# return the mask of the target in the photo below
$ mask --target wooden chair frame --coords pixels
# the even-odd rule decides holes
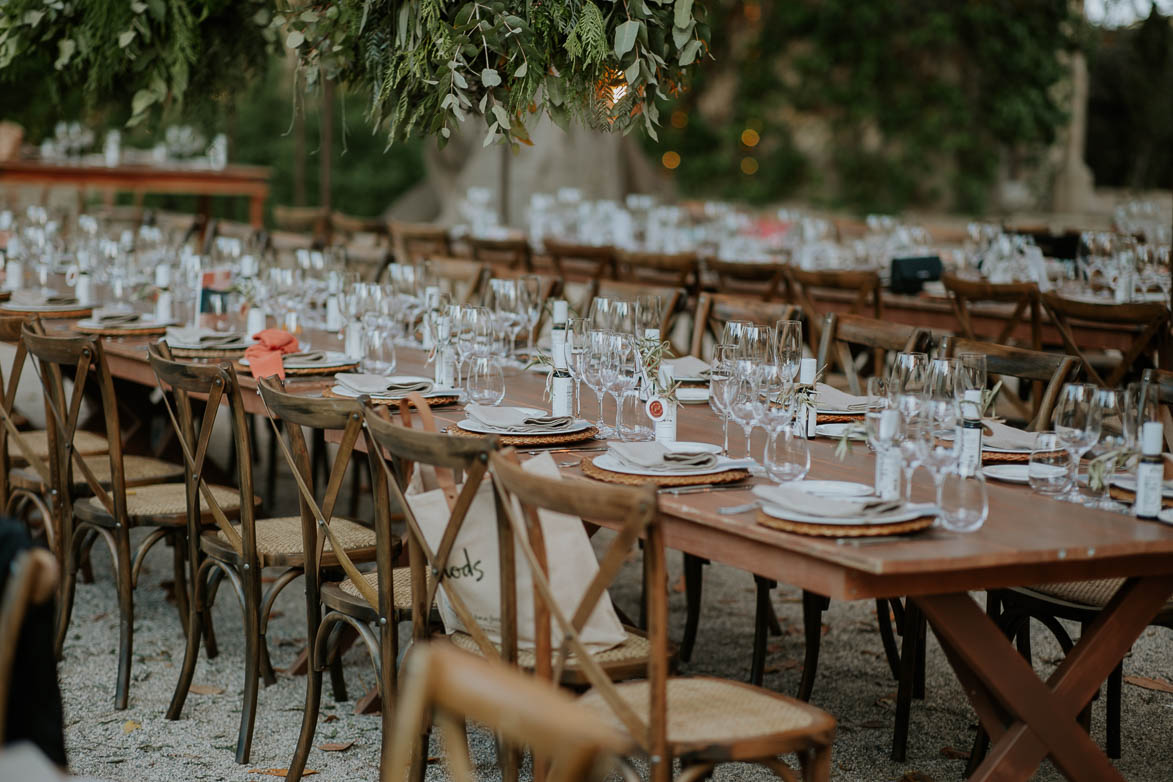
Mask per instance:
[[[690,343],[689,354],[701,358],[705,334],[709,333],[718,343],[725,322],[732,320],[745,320],[773,327],[778,320],[801,319],[801,310],[795,305],[781,302],[751,299],[740,295],[703,293],[698,298]]]
[[[972,280],[961,277],[951,272],[943,272],[941,280],[947,292],[962,335],[972,341],[991,341],[998,344],[1009,344],[1013,334],[1028,313],[1031,335],[1029,347],[1035,350],[1042,350],[1041,313],[1038,286],[1032,282],[994,284],[983,280]],[[974,332],[969,305],[975,302],[999,302],[1015,304],[1015,309],[999,333],[990,340],[985,339]]]
[[[121,710],[127,708],[133,650],[133,589],[146,554],[162,539],[170,538],[175,552],[176,603],[182,621],[189,610],[184,583],[182,528],[159,522],[131,554],[130,527],[154,525],[131,519],[127,507],[127,482],[124,468],[117,398],[101,340],[87,336],[48,336],[37,320],[22,325],[21,343],[33,359],[42,383],[49,444],[48,475],[40,474],[56,496],[52,505],[53,523],[57,528],[62,574],[55,638],[55,653],[60,659],[72,612],[78,566],[93,543],[102,539],[110,552],[117,584],[120,621],[119,660],[114,708]],[[74,445],[87,388],[97,386],[107,437],[110,478],[108,486],[100,481]],[[79,496],[78,484],[73,480],[74,468],[84,477],[86,491],[96,499],[105,514],[82,517],[75,503]],[[66,394],[63,368],[69,368],[73,375],[73,392]],[[29,460],[34,468],[40,461]]]
[[[528,239],[524,236],[500,238],[469,237],[467,241],[471,249],[472,258],[492,266],[503,266],[512,270],[521,270],[528,273],[533,271],[532,252]]]
[[[780,298],[790,299],[787,265],[781,262],[769,263],[721,260],[711,257],[705,259],[704,266],[716,276],[721,290],[735,292],[729,295],[751,295],[749,290],[742,292],[745,285],[752,283],[757,287],[764,283],[766,285],[756,297],[763,301],[774,301]]]
[[[658,295],[663,302],[663,316],[659,325],[662,339],[668,340],[671,335],[671,328],[687,295],[683,288],[601,279],[596,279],[589,283],[586,297],[582,312],[589,313],[592,301],[598,296],[631,299],[641,295]]]
[[[447,231],[444,227],[430,223],[417,223],[391,220],[387,226],[395,261],[410,264],[422,259],[431,257],[435,255],[448,257],[452,256],[452,245]]]
[[[434,721],[444,737],[448,770],[455,782],[472,782],[475,778],[466,743],[465,722],[470,719],[484,725],[512,744],[531,746],[539,765],[548,766],[547,782],[600,782],[616,758],[633,750],[629,739],[599,719],[598,714],[578,704],[564,692],[516,670],[455,649],[446,644],[433,642],[414,645],[403,664],[406,684],[400,698],[398,717],[388,765],[392,779],[398,779],[410,762],[413,741]]]
[[[814,295],[816,289],[831,289],[857,292],[850,306],[850,314],[857,315],[867,314],[878,321],[882,316],[882,289],[879,273],[867,270],[805,270],[790,264],[786,273],[792,285],[793,296],[807,314],[810,325],[809,344],[815,350],[822,340],[823,309],[817,306]]]
[[[691,252],[671,253],[619,250],[617,254],[617,263],[620,276],[634,283],[663,285],[669,284],[682,288],[691,296],[699,291],[699,261],[697,255]]]
[[[29,608],[50,598],[57,587],[59,570],[53,556],[42,549],[33,548],[22,552],[12,561],[4,591],[0,598],[0,706],[0,747],[5,743],[7,732],[7,716],[11,681],[14,674],[13,666],[25,617]]]
[[[455,303],[465,305],[479,299],[492,273],[492,268],[483,261],[452,257],[434,257],[430,259],[432,271],[437,278],[447,284],[449,293]],[[467,286],[462,294],[458,292],[458,286]]]
[[[877,373],[884,365],[884,354],[888,351],[908,351],[923,350],[927,348],[931,335],[927,329],[879,320],[858,315],[829,313],[823,319],[817,355],[817,365],[822,373],[830,372],[837,360],[846,375],[851,393],[860,395],[864,393],[855,363],[848,346],[853,345],[872,349]]]
[[[546,237],[543,242],[545,254],[549,258],[557,276],[567,281],[581,281],[607,277],[616,279],[616,249],[608,245],[589,245],[562,241]],[[571,260],[577,265],[586,267],[582,273],[568,274],[565,263]]]
[[[1164,302],[1117,304],[1103,304],[1075,301],[1050,293],[1041,293],[1041,299],[1044,307],[1054,323],[1068,352],[1081,360],[1090,378],[1101,387],[1112,388],[1117,386],[1145,350],[1168,338],[1170,311]],[[1071,327],[1071,319],[1109,325],[1133,325],[1140,329],[1133,342],[1118,364],[1106,378],[1102,377],[1089,361],[1079,346]]]

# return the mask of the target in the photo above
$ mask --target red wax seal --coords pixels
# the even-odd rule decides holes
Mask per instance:
[[[654,419],[658,419],[663,416],[664,412],[663,403],[658,399],[653,401],[649,404],[648,409],[649,415]]]

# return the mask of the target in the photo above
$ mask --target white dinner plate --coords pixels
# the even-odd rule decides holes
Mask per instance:
[[[1135,493],[1136,489],[1136,480],[1134,475],[1116,475],[1111,481],[1111,485]],[[1173,480],[1164,480],[1162,492],[1164,497],[1173,497]]]
[[[583,431],[595,425],[583,419],[576,420],[565,427],[538,431],[534,430],[519,431],[489,426],[470,417],[457,422],[457,426],[461,429],[472,433],[485,434],[527,436],[550,434],[569,434]],[[546,416],[550,414],[546,411],[537,411],[534,415]]]
[[[308,362],[293,360],[284,360],[284,368],[289,369],[305,369],[349,366],[355,364],[357,360],[352,358],[341,352],[335,351],[326,351],[324,360]],[[248,358],[241,358],[240,363],[244,366],[249,366]]]
[[[982,472],[985,477],[998,481],[1016,484],[1029,484],[1029,464],[1018,464],[999,464],[987,465],[982,468]],[[1048,465],[1036,465],[1036,468],[1043,467]],[[1061,471],[1061,467],[1054,467],[1054,469]]]
[[[78,303],[68,304],[22,304],[10,301],[0,305],[0,310],[6,311],[29,312],[62,312],[83,309],[92,309],[92,307]]]
[[[672,445],[670,450],[674,452],[720,454],[723,446],[715,444],[691,441],[675,441]]]
[[[420,393],[425,399],[430,398],[458,396],[460,392],[458,389],[439,386],[433,386],[432,390]],[[432,382],[430,378],[419,376],[388,376],[387,380],[389,384],[393,382],[400,383]],[[331,390],[336,394],[352,398],[357,398],[363,394],[340,384],[336,384]],[[374,399],[402,399],[406,394],[398,396],[387,394],[369,394]]]
[[[810,494],[825,497],[858,497],[871,495],[873,491],[873,486],[857,482],[826,480],[803,480],[787,485]]]
[[[866,518],[856,517],[830,517],[810,515],[784,509],[766,502],[762,504],[762,509],[767,515],[783,520],[814,524],[841,526],[886,525],[908,521],[937,513],[937,507],[930,503],[919,503],[909,504],[895,511],[878,516],[871,516]]]
[[[676,389],[676,396],[680,403],[685,404],[704,404],[708,403],[710,394],[709,388],[705,387],[695,388],[688,388],[682,387]]]
[[[1157,518],[1160,521],[1166,524],[1173,525],[1173,508],[1165,508],[1158,513]]]
[[[826,424],[818,424],[815,431],[817,436],[839,439],[847,429],[857,425],[852,423],[828,423]],[[866,433],[861,430],[852,435],[850,439],[862,441],[866,439]]]
[[[158,322],[152,316],[142,315],[136,321],[126,322],[104,323],[92,318],[83,319],[78,321],[78,325],[84,328],[107,329],[129,329],[152,328],[160,326],[171,325],[172,321]]]
[[[741,460],[729,460],[719,457],[717,467],[680,467],[669,470],[653,470],[628,464],[612,453],[608,452],[592,458],[592,462],[595,466],[608,471],[631,475],[661,477],[702,475],[719,473],[734,469],[740,469],[739,464]]]

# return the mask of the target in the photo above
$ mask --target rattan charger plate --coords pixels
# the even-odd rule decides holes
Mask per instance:
[[[54,309],[50,310],[36,309],[24,309],[5,304],[0,310],[0,315],[23,317],[37,317],[44,320],[53,319],[78,319],[88,317],[93,314],[93,308],[89,306],[80,306],[69,309]]]
[[[599,430],[592,425],[584,430],[568,433],[517,435],[494,434],[499,443],[508,446],[540,446],[569,444],[583,442],[593,439]],[[484,437],[489,435],[467,431],[454,424],[450,426],[446,430],[448,434],[460,437]]]
[[[455,394],[450,396],[445,396],[429,397],[425,399],[430,407],[435,407],[449,405],[459,401],[459,397]],[[398,406],[401,400],[398,398],[379,398],[371,397],[371,403],[375,405],[392,406]],[[357,400],[357,397],[340,394],[328,388],[321,391],[324,398]],[[290,370],[286,370],[287,374]]]
[[[746,479],[751,475],[747,470],[735,469],[718,472],[675,476],[648,476],[625,474],[599,468],[589,459],[583,459],[579,466],[585,476],[605,482],[634,486],[651,485],[666,487],[687,486],[705,484],[720,484],[731,483]]]
[[[245,348],[234,349],[198,348],[189,348],[171,347],[171,352],[174,357],[179,358],[205,359],[238,358],[244,356]]]
[[[759,509],[757,516],[757,523],[775,530],[812,536],[841,538],[852,537],[876,537],[909,534],[925,530],[933,526],[936,516],[926,516],[904,522],[889,524],[837,525],[807,523],[780,519],[770,516]]]
[[[349,372],[355,369],[359,366],[359,361],[343,364],[333,364],[329,366],[323,366],[296,368],[285,367],[284,371],[286,376],[295,377],[320,376],[331,375],[342,372]],[[250,372],[249,367],[242,363],[238,362],[236,367],[239,372]]]
[[[863,414],[839,414],[817,413],[817,424],[836,423],[851,423],[862,422],[865,417]]]
[[[75,323],[72,328],[79,332],[96,336],[146,336],[166,333],[167,324],[131,328],[107,328],[88,326],[83,326],[79,323]],[[176,355],[174,349],[171,354]]]
[[[1135,502],[1135,493],[1117,486],[1109,486],[1109,495],[1113,498],[1123,503],[1131,505]],[[1173,498],[1162,496],[1162,508],[1166,508],[1173,507]]]
[[[1029,463],[1031,457],[1031,453],[1008,453],[983,450],[982,455],[982,464],[1019,463]]]

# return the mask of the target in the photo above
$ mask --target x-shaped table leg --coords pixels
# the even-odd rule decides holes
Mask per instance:
[[[950,662],[994,744],[972,780],[1027,780],[1048,755],[1069,780],[1120,780],[1124,779],[1077,722],[1077,716],[1173,592],[1173,574],[1132,579],[1126,582],[1047,681],[1043,682],[976,602],[966,593],[926,596],[913,598],[932,624]]]

